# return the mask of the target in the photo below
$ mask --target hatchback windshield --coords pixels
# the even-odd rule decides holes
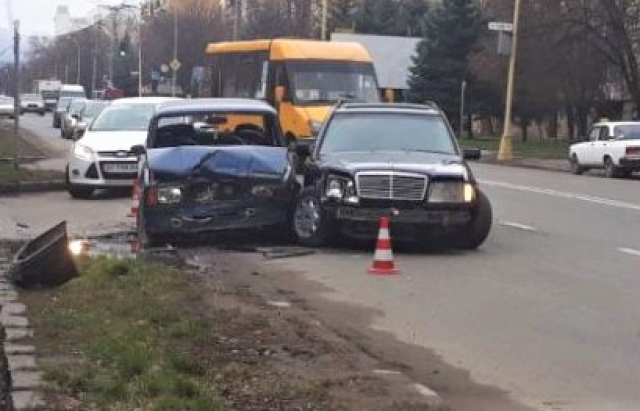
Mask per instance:
[[[93,131],[143,131],[148,129],[150,120],[153,114],[155,106],[154,104],[119,104],[109,106],[100,113],[93,123],[91,129]]]
[[[391,113],[387,114],[373,113],[336,114],[328,126],[321,148],[321,153],[340,152],[385,151],[418,151],[456,154],[456,148],[448,128],[445,123],[439,116],[418,114],[401,114]]]
[[[93,118],[99,113],[106,107],[107,107],[109,103],[104,101],[88,101],[85,106],[82,112],[82,117],[87,118]]]

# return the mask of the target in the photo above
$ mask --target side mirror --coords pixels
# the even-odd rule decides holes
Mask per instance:
[[[146,149],[145,146],[141,145],[136,145],[131,147],[130,152],[134,154],[137,157],[139,157],[145,154],[146,153]]]
[[[464,149],[463,152],[463,158],[466,160],[480,160],[482,155],[480,149]]]
[[[274,97],[276,104],[280,104],[281,102],[285,101],[286,91],[284,86],[277,86],[274,91]]]

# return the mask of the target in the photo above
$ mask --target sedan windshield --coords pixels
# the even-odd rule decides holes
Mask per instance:
[[[614,134],[615,138],[619,139],[628,140],[635,140],[640,139],[640,123],[638,124],[618,125],[614,127]]]
[[[42,100],[42,98],[40,95],[34,94],[27,94],[21,96],[22,101],[39,102],[43,101]]]
[[[153,114],[155,105],[151,104],[120,104],[116,105],[111,105],[100,113],[93,123],[91,129],[93,131],[143,131],[148,129],[151,118]]]
[[[411,151],[434,152],[450,154],[457,154],[456,148],[449,130],[444,121],[439,116],[433,115],[414,114],[347,113],[349,114],[336,114],[329,124],[321,145],[321,153],[342,152],[387,151]]]
[[[292,89],[292,96],[295,103],[301,105],[324,105],[346,99],[352,99],[369,102],[379,102],[377,85],[373,69],[370,64],[339,62],[291,62],[286,65]]]
[[[99,113],[106,107],[108,106],[108,102],[99,101],[91,101],[87,102],[82,112],[82,116],[85,118],[93,118]]]

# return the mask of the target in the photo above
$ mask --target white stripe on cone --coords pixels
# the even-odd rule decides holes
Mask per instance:
[[[389,231],[388,229],[381,229],[379,232],[379,234],[378,239],[383,240],[390,240],[390,236]]]
[[[379,249],[375,251],[374,259],[377,261],[385,261],[385,262],[394,260],[393,259],[393,255],[391,250]]]

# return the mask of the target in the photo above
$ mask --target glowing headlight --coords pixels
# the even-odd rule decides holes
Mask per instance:
[[[91,148],[78,144],[77,144],[74,149],[74,156],[79,159],[87,161],[93,161],[95,157],[95,153],[94,152]]]
[[[475,198],[475,188],[470,183],[462,182],[433,182],[430,187],[428,199],[432,203],[467,203],[472,202]]]
[[[322,126],[322,122],[311,120],[308,122],[312,135],[317,136]]]
[[[182,197],[182,192],[181,188],[177,187],[158,187],[158,203],[163,204],[175,204],[180,202]]]

